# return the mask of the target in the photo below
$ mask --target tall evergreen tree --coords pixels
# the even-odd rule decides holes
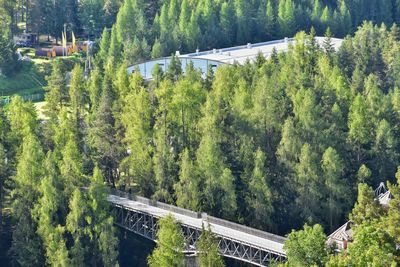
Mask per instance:
[[[151,267],[175,267],[182,266],[184,257],[183,253],[184,245],[184,239],[180,227],[172,216],[173,215],[168,215],[168,216],[159,220],[159,228],[157,234],[157,246],[148,259],[148,265]]]
[[[11,193],[13,214],[13,218],[15,225],[12,235],[12,244],[10,251],[12,259],[15,263],[23,266],[34,265],[44,265],[43,245],[39,236],[36,231],[38,226],[33,217],[31,212],[40,195],[39,194],[37,184],[40,184],[44,171],[42,166],[44,155],[40,144],[36,136],[31,133],[24,135],[21,153],[19,156],[15,177],[13,178],[14,188]]]
[[[186,208],[195,211],[199,210],[200,206],[200,185],[198,180],[198,175],[195,168],[190,156],[189,150],[185,149],[181,154],[180,170],[179,175],[179,181],[174,186],[175,192],[176,202],[179,207]]]
[[[267,173],[265,167],[265,161],[266,159],[264,153],[259,149],[255,152],[254,159],[254,168],[251,177],[248,189],[249,191],[249,195],[247,201],[250,210],[249,214],[254,219],[251,219],[252,225],[261,228],[266,228],[270,227],[270,220],[273,209],[272,205],[271,200],[272,195],[269,187],[267,182]]]
[[[202,224],[202,233],[197,243],[199,254],[199,263],[200,267],[221,267],[225,266],[223,259],[219,253],[218,241],[212,232],[209,225],[207,229]]]

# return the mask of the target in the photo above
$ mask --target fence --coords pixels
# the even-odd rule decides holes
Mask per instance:
[[[194,218],[201,218],[211,223],[217,224],[223,226],[249,234],[260,237],[277,242],[281,243],[285,242],[286,238],[256,229],[246,226],[235,223],[215,217],[210,216],[206,213],[195,212],[157,201],[120,191],[115,189],[111,189],[111,194],[121,197],[136,201],[144,204],[170,211],[176,213]]]
[[[45,93],[43,92],[44,93],[29,94],[25,95],[21,95],[21,97],[24,101],[37,102],[43,101],[45,98]],[[12,99],[12,96],[2,96],[0,99],[0,105],[6,105],[10,103]]]

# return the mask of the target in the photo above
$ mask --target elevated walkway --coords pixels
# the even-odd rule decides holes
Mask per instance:
[[[272,262],[280,262],[285,261],[286,255],[283,246],[285,241],[284,237],[279,236],[210,216],[204,213],[199,213],[177,207],[145,198],[131,195],[115,190],[107,198],[115,210],[116,217],[115,222],[117,225],[151,240],[156,241],[157,220],[170,214],[181,224],[186,241],[185,253],[196,254],[196,243],[201,234],[203,224],[205,226],[210,225],[211,231],[215,234],[219,241],[220,251],[222,255],[259,266],[267,266]]]

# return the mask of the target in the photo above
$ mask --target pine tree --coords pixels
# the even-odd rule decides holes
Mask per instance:
[[[69,89],[69,96],[72,114],[72,120],[74,121],[78,140],[81,141],[83,138],[83,130],[85,127],[84,123],[85,105],[86,100],[85,81],[83,73],[83,69],[77,64],[72,71],[71,75],[71,79]]]
[[[172,216],[173,215],[168,215],[168,216],[159,220],[159,228],[157,232],[157,246],[149,257],[148,260],[148,265],[151,267],[177,267],[182,266],[184,257],[183,251],[184,247],[184,238],[181,230],[178,224]]]
[[[371,182],[370,180],[372,173],[371,171],[366,165],[362,164],[357,173],[357,182],[360,183],[364,183]]]
[[[180,207],[195,211],[199,210],[200,206],[200,186],[197,173],[190,156],[189,150],[185,149],[181,154],[180,170],[179,175],[179,181],[174,186],[176,201],[177,205]]]
[[[164,122],[160,122],[164,119],[160,119],[162,120],[157,122],[158,126],[154,133],[155,137],[153,138],[155,142],[155,146],[153,158],[153,162],[155,178],[157,183],[157,190],[154,195],[155,199],[168,203],[173,203],[172,194],[172,188],[174,183],[174,179],[176,171],[174,159],[173,149],[170,144],[168,132]]]
[[[355,223],[356,226],[363,224],[365,222],[370,222],[375,219],[380,219],[383,213],[383,208],[379,203],[374,197],[374,192],[368,185],[360,183],[358,186],[358,194],[357,201],[350,215],[350,220]]]
[[[52,70],[51,75],[47,77],[48,84],[46,88],[47,92],[45,97],[46,103],[46,115],[50,117],[51,120],[54,120],[57,116],[60,109],[65,105],[68,100],[68,93],[65,76],[62,70],[61,61],[55,60],[52,64]]]
[[[375,181],[378,182],[384,180],[390,180],[392,176],[396,169],[396,163],[398,160],[398,154],[395,148],[397,147],[397,140],[394,135],[392,126],[384,119],[379,122],[376,132],[375,142],[372,150],[376,154],[374,162],[376,167],[375,168],[378,172],[379,181]]]
[[[110,207],[107,200],[108,192],[108,188],[104,183],[104,179],[99,168],[96,167],[93,172],[90,185],[88,191],[88,196],[91,218],[89,223],[91,228],[93,241],[97,243],[93,245],[97,248],[92,251],[92,258],[91,262],[95,262],[101,259],[103,266],[117,266],[118,250],[118,240],[116,236],[116,231],[113,224],[113,218],[109,215]]]
[[[397,171],[395,176],[396,176],[397,183],[396,185],[389,183],[388,185],[392,198],[389,203],[388,215],[386,220],[385,225],[387,225],[388,232],[394,237],[396,238],[396,242],[399,243],[400,241],[400,228],[398,227],[400,224],[400,197],[399,199],[400,193],[400,167],[398,167]]]
[[[315,222],[319,216],[318,214],[322,211],[320,205],[321,197],[322,193],[319,189],[322,187],[321,182],[319,178],[319,172],[317,154],[312,150],[311,146],[307,142],[302,147],[298,165],[296,163],[296,174],[297,190],[298,196],[296,201],[301,211],[301,215],[305,218],[305,220],[311,223]]]
[[[124,105],[122,109],[121,120],[125,129],[125,137],[123,141],[129,150],[129,155],[124,158],[119,167],[125,171],[125,184],[130,188],[135,183],[139,184],[139,189],[142,194],[149,197],[154,193],[154,179],[151,155],[153,149],[151,143],[152,131],[151,122],[153,111],[151,105],[151,101],[150,96],[141,85],[133,82],[137,76],[134,73],[131,77],[131,91],[126,97]],[[142,79],[139,75],[140,81],[142,81]]]
[[[263,228],[270,227],[271,222],[270,221],[271,215],[273,210],[271,198],[272,196],[270,189],[267,183],[265,164],[266,159],[264,154],[259,148],[254,155],[254,168],[250,180],[249,187],[248,185],[249,195],[247,201],[250,210],[249,214],[254,219],[251,219],[252,225],[259,228]]]
[[[265,28],[266,34],[268,39],[272,39],[276,36],[277,32],[276,25],[276,13],[274,7],[273,1],[272,0],[268,0],[267,2],[266,11],[266,15]]]
[[[100,100],[102,91],[103,74],[99,69],[95,69],[95,70],[91,72],[91,74],[89,78],[88,85],[87,89],[90,102],[89,103],[89,104],[91,115],[93,115],[97,109],[99,105]]]
[[[72,138],[70,138],[62,149],[62,159],[59,164],[60,172],[64,183],[66,187],[65,190],[65,194],[70,197],[74,189],[74,188],[84,186],[85,182],[83,175],[83,169],[82,156],[78,148],[77,142]]]
[[[120,63],[122,62],[123,50],[123,46],[120,39],[118,37],[118,33],[115,25],[114,25],[111,31],[111,36],[110,43],[108,51],[108,58],[107,56],[108,61],[105,69],[109,68],[113,71],[115,71]]]
[[[104,28],[99,44],[99,50],[95,58],[95,65],[101,69],[103,69],[104,71],[106,61],[107,61],[108,52],[110,45],[110,32],[108,29]]]
[[[342,217],[343,213],[343,209],[347,206],[346,199],[347,201],[346,195],[348,195],[344,181],[342,180],[342,176],[344,172],[344,165],[340,157],[337,153],[336,150],[330,147],[326,149],[322,157],[322,169],[325,180],[325,186],[327,190],[328,198],[328,213],[330,230],[331,232],[334,230],[334,226],[338,225],[339,221],[338,219]]]
[[[295,8],[294,4],[292,0],[281,0],[283,1],[279,1],[278,12],[278,19],[280,34],[281,37],[292,37],[294,33],[297,29],[296,30],[295,17]]]
[[[69,212],[66,218],[66,228],[71,235],[73,241],[71,245],[70,251],[71,259],[71,265],[76,266],[85,266],[85,257],[89,251],[90,247],[87,247],[87,244],[90,244],[90,240],[86,234],[91,232],[89,227],[90,219],[90,208],[88,204],[88,200],[82,193],[80,188],[75,188],[69,202]]]
[[[313,28],[314,26],[319,34],[322,31],[320,23],[320,19],[322,14],[322,8],[321,4],[319,0],[314,0],[313,8],[312,11],[311,15],[311,19],[313,26]]]
[[[294,170],[294,166],[297,161],[300,154],[301,149],[301,145],[294,123],[293,118],[290,117],[285,120],[282,131],[282,137],[279,144],[277,151],[278,160],[282,163],[287,167]]]
[[[246,40],[251,40],[251,36],[253,35],[253,24],[251,20],[252,14],[251,5],[248,1],[242,0],[235,0],[234,2],[236,14],[237,24],[237,31],[236,42],[239,44],[244,44],[248,41]]]
[[[14,96],[11,100],[11,102],[7,109],[7,113],[6,113],[10,126],[10,142],[14,148],[15,151],[19,152],[19,149],[22,144],[24,137],[30,134],[35,134],[38,128],[37,115],[36,110],[32,103],[24,102],[20,96]]]
[[[224,167],[223,157],[222,156],[216,138],[207,132],[202,138],[197,153],[197,162],[200,176],[205,187],[203,191],[204,195],[203,198],[208,200],[205,204],[205,210],[210,211],[217,216],[231,217],[235,214],[237,206],[234,185],[234,178],[230,170]]]
[[[200,267],[221,267],[225,266],[223,259],[219,253],[218,241],[212,232],[209,225],[207,229],[205,227],[203,223],[202,228],[202,233],[197,243],[197,248],[199,252],[199,256],[198,259]]]
[[[180,59],[176,56],[174,54],[171,58],[166,71],[165,76],[168,79],[172,81],[177,81],[179,77],[182,73],[182,67]]]
[[[49,152],[44,162],[45,170],[45,176],[41,182],[39,190],[41,196],[34,208],[33,213],[38,225],[37,231],[42,239],[46,252],[46,261],[49,265],[70,266],[68,251],[65,238],[64,237],[65,231],[64,227],[60,225],[63,222],[65,213],[65,197],[63,193],[63,186],[56,165],[56,160],[53,153]]]
[[[3,31],[3,29],[0,29],[0,73],[6,76],[11,76],[16,73],[20,65],[18,61],[18,58],[15,51],[15,48],[12,42],[8,33]]]
[[[102,86],[102,92],[98,108],[96,112],[92,126],[89,133],[90,142],[91,146],[95,149],[94,154],[94,158],[105,174],[105,177],[110,184],[115,184],[116,170],[118,166],[118,162],[121,155],[119,140],[116,138],[115,119],[113,111],[113,105],[117,96],[112,81],[110,71],[106,71],[106,75],[104,78]]]
[[[367,105],[363,97],[359,93],[355,98],[350,108],[348,123],[349,130],[348,137],[349,142],[354,145],[357,155],[357,162],[361,162],[364,153],[362,147],[362,146],[371,142],[371,136],[372,128],[370,114],[368,111]]]
[[[223,37],[224,36],[223,40],[227,40],[226,41],[222,43],[226,46],[232,45],[235,41],[236,37],[236,28],[235,13],[232,0],[228,2],[224,2],[221,6],[220,17],[220,25],[222,33]]]
[[[340,17],[340,29],[339,34],[340,36],[344,36],[348,34],[351,31],[352,27],[352,20],[350,12],[347,6],[346,7],[346,2],[343,0],[341,0],[340,3],[339,11]]]
[[[44,264],[43,245],[38,234],[36,232],[38,226],[31,213],[35,203],[38,201],[39,195],[38,189],[36,185],[40,184],[43,174],[42,162],[44,157],[42,149],[38,140],[33,134],[28,133],[23,139],[21,154],[19,156],[15,175],[13,179],[15,186],[11,193],[12,199],[13,218],[15,222],[15,227],[12,234],[12,244],[10,251],[13,261],[23,266],[35,265],[40,266]]]
[[[288,261],[289,266],[324,266],[324,264],[328,258],[328,253],[325,242],[327,238],[321,226],[317,224],[313,226],[304,225],[304,229],[299,231],[293,231],[289,234],[284,246],[287,253]]]
[[[187,70],[185,78],[178,81],[174,88],[170,106],[169,109],[171,113],[172,121],[175,123],[179,130],[180,136],[178,141],[180,146],[184,147],[193,148],[199,141],[198,133],[196,127],[201,115],[201,107],[205,101],[206,97],[200,81],[197,80],[193,81],[188,76],[191,72]]]

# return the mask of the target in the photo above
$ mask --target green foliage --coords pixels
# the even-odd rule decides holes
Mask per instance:
[[[199,178],[193,163],[190,157],[190,152],[186,148],[181,155],[180,169],[179,176],[179,181],[174,186],[175,195],[176,199],[176,204],[180,207],[189,209],[195,211],[199,210],[200,206],[200,195],[199,188],[200,190]]]
[[[39,194],[37,185],[40,184],[43,174],[42,164],[44,157],[41,146],[37,138],[31,133],[27,133],[23,138],[21,153],[18,158],[18,163],[16,169],[16,173],[13,179],[15,185],[11,195],[13,199],[12,209],[14,222],[16,226],[13,231],[13,239],[10,251],[14,262],[24,266],[33,264],[36,265],[43,265],[44,263],[42,252],[43,247],[40,238],[36,232],[38,226],[31,214],[31,210],[39,198]]]
[[[315,225],[312,227],[305,225],[303,230],[297,231],[293,231],[289,234],[284,246],[287,254],[289,266],[324,266],[324,265],[328,258],[328,251],[325,244],[326,240],[326,236],[323,231],[322,227],[319,225]]]
[[[184,240],[183,235],[181,229],[179,225],[171,215],[170,215],[159,220],[158,225],[159,228],[157,232],[157,246],[149,257],[148,260],[148,265],[151,267],[177,267],[182,266],[184,257],[183,251],[184,247]]]
[[[200,267],[221,267],[225,266],[222,256],[219,253],[218,240],[211,231],[210,227],[209,225],[207,230],[202,224],[202,233],[197,243],[197,248],[199,252],[198,260]]]
[[[375,219],[379,219],[383,213],[383,208],[379,203],[374,197],[374,193],[372,189],[368,185],[360,183],[358,187],[358,193],[357,202],[355,205],[353,210],[350,215],[350,219],[357,225],[361,225],[362,223],[370,221]]]
[[[4,28],[0,28],[0,75],[10,76],[14,74],[19,70],[20,64],[18,61],[18,57],[16,54],[16,50],[10,38],[10,34],[6,32],[4,32]]]
[[[249,208],[249,215],[253,218],[251,221],[253,226],[267,228],[270,226],[270,219],[272,212],[273,207],[271,201],[272,194],[268,185],[269,180],[266,174],[265,163],[266,158],[263,152],[259,149],[255,152],[254,159],[254,168],[250,180],[249,187],[248,189],[250,193],[247,199],[247,204]]]
[[[65,105],[69,98],[66,82],[65,74],[62,69],[62,65],[59,60],[55,60],[52,64],[52,70],[51,75],[46,78],[48,83],[46,90],[46,94],[45,98],[46,104],[46,114],[50,119],[55,120],[61,108]]]

